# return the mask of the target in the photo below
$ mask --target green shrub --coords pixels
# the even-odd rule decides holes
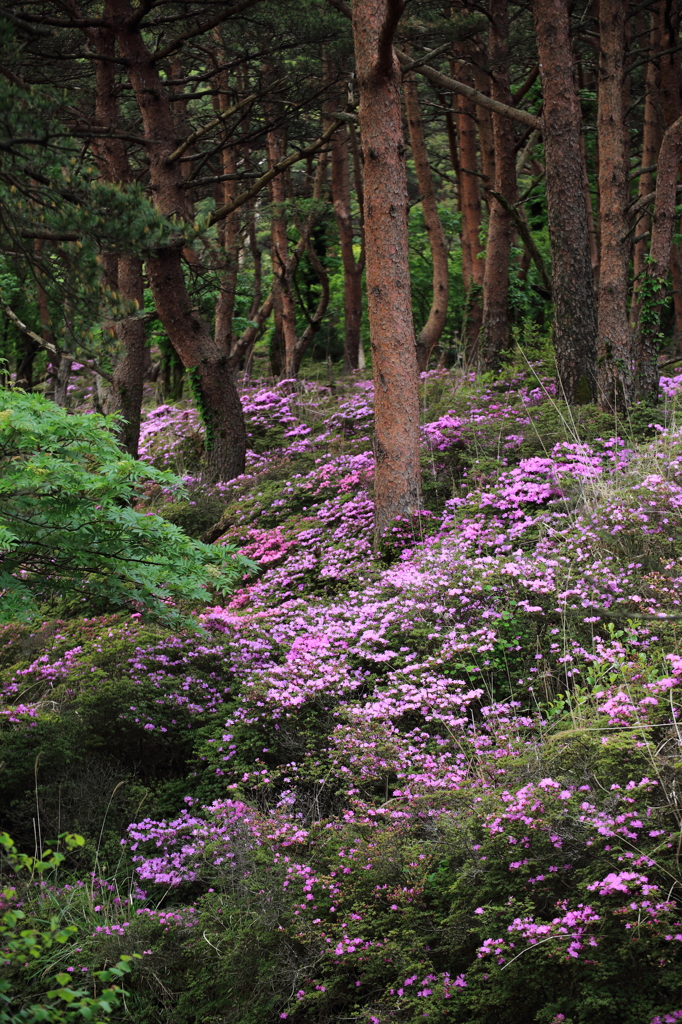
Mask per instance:
[[[178,527],[155,515],[136,512],[129,506],[143,483],[158,482],[182,492],[178,479],[138,462],[121,450],[113,431],[114,419],[93,415],[71,415],[42,397],[17,390],[0,390],[0,621],[34,618],[45,604],[87,601],[90,608],[139,605],[164,618],[174,617],[166,601],[206,602],[209,585],[225,594],[254,566],[230,548],[208,547],[186,536]]]

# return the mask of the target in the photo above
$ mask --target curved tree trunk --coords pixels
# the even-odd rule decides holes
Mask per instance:
[[[598,109],[600,220],[600,275],[598,305],[598,399],[602,409],[623,412],[629,408],[633,399],[632,335],[628,315],[628,221],[626,215],[628,196],[628,169],[625,159],[624,121],[622,108],[625,40],[625,10],[621,0],[600,0],[599,13],[600,47]]]
[[[482,323],[479,339],[479,365],[486,370],[498,371],[500,367],[502,354],[511,345],[511,328],[508,302],[510,255],[513,233],[512,217],[507,207],[494,198],[490,201],[490,215],[485,268]],[[508,0],[490,0],[489,8],[491,20],[489,50],[492,83],[491,98],[508,105],[512,104],[509,80],[508,55],[508,39],[509,31]],[[495,189],[512,207],[517,199],[515,148],[513,121],[494,111],[492,116],[495,162]]]
[[[209,328],[193,305],[185,284],[182,261],[182,240],[178,238],[147,261],[147,272],[158,314],[170,341],[188,372],[191,386],[206,432],[206,473],[212,479],[230,480],[244,471],[247,438],[242,410],[226,351],[213,338]],[[173,151],[174,128],[169,99],[156,66],[135,24],[129,0],[111,0],[116,19],[116,32],[121,55],[125,60],[129,79],[141,114],[150,164],[150,184],[156,208],[165,216],[187,217],[188,202],[179,163],[167,160]]]
[[[581,118],[573,75],[567,0],[532,0],[543,91],[543,114],[546,161],[546,188],[552,260],[552,292],[554,304],[554,336],[559,392],[570,403],[585,403],[596,399],[596,357],[597,317],[587,215],[583,192],[584,169],[581,148]]]
[[[367,253],[367,290],[375,395],[375,546],[391,528],[397,516],[409,517],[420,507],[419,408],[416,351],[412,315],[408,254],[407,193],[400,94],[401,70],[391,44],[404,4],[395,0],[355,0],[352,13],[356,66],[360,95],[359,118],[364,159],[365,226]]]
[[[422,209],[433,261],[432,300],[428,318],[417,339],[417,360],[418,370],[424,372],[427,368],[431,352],[440,339],[444,329],[447,315],[449,282],[448,269],[448,248],[439,215],[433,180],[429,164],[419,103],[418,89],[414,75],[408,75],[404,83],[405,102],[410,141],[421,198]]]

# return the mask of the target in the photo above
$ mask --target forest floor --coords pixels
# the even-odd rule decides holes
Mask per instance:
[[[679,687],[682,670],[682,430],[675,408],[682,377],[663,380],[665,403],[621,423],[589,406],[570,409],[557,399],[548,363],[520,361],[495,381],[458,370],[429,372],[421,378],[424,510],[397,525],[376,558],[372,551],[372,383],[361,375],[334,382],[247,382],[242,389],[251,447],[245,476],[210,488],[199,480],[202,431],[190,403],[148,405],[142,431],[142,457],[185,477],[186,499],[150,489],[137,507],[166,516],[193,536],[237,544],[261,569],[228,599],[191,612],[202,627],[171,630],[143,617],[86,606],[36,626],[4,626],[0,654],[3,825],[22,844],[42,844],[69,830],[87,839],[55,876],[26,887],[21,900],[37,916],[55,914],[78,929],[76,938],[50,953],[50,967],[82,977],[125,954],[139,953],[121,1019],[168,1024],[416,1021],[637,1024],[682,1019],[681,826]],[[39,991],[39,970],[25,968],[26,992]]]

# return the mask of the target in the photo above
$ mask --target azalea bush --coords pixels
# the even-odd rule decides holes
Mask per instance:
[[[124,454],[115,438],[113,419],[91,414],[70,414],[40,396],[26,394],[17,389],[1,389],[0,400],[0,621],[35,618],[43,607],[70,600],[81,605],[139,607],[167,617],[171,614],[170,601],[206,602],[209,587],[226,594],[254,566],[229,547],[214,548],[187,537],[179,528],[153,514],[142,514],[130,506],[143,486],[152,482],[178,492],[180,481]]]
[[[214,548],[236,549],[260,568],[198,614],[204,635],[124,613],[5,626],[0,654],[0,744],[6,764],[1,813],[24,843],[31,842],[36,795],[50,829],[60,819],[86,836],[70,878],[30,894],[30,913],[77,924],[83,965],[113,964],[132,951],[142,956],[127,986],[127,1011],[146,1024],[328,1022],[352,1019],[360,1024],[444,1020],[459,1024],[669,1024],[680,1017],[682,936],[679,784],[682,441],[675,410],[682,379],[666,380],[660,427],[620,434],[592,409],[574,413],[558,403],[539,365],[492,381],[438,370],[422,378],[422,457],[431,503],[410,520],[398,521],[378,559],[372,556],[371,382],[351,379],[334,394],[311,382],[289,387],[246,382],[243,400],[252,444],[243,478],[209,488],[187,473],[182,503],[165,478],[150,476],[135,495],[137,514],[186,515],[215,508]],[[146,463],[179,464],[181,439],[201,431],[181,407],[167,406],[145,420],[143,454]],[[551,421],[557,429],[540,445],[537,431]]]

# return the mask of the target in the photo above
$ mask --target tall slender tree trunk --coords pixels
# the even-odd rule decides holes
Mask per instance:
[[[241,220],[239,212],[235,210],[218,225],[218,233],[222,251],[222,266],[219,273],[220,289],[215,309],[215,336],[218,343],[225,351],[231,353],[233,344],[233,326],[241,245]],[[228,72],[220,72],[215,78],[220,92],[213,99],[215,113],[221,113],[230,107]],[[227,179],[216,184],[216,207],[228,204],[238,194],[239,186],[236,180]],[[220,158],[221,175],[235,175],[237,170],[237,158],[235,146],[225,144],[221,149]],[[222,51],[218,52],[218,60],[222,55]]]
[[[660,104],[664,129],[669,128],[682,113],[682,73],[681,56],[679,48],[680,30],[680,19],[679,0],[658,0],[654,13],[660,37],[660,54],[658,61],[660,76]],[[670,267],[673,289],[673,298],[675,317],[675,337],[678,347],[682,348],[682,251],[679,243],[674,243],[671,252]]]
[[[417,367],[422,372],[427,369],[430,355],[443,333],[447,316],[449,283],[448,266],[448,249],[438,210],[434,184],[427,153],[417,85],[414,75],[408,75],[404,83],[404,93],[410,141],[421,199],[422,210],[433,262],[432,286],[432,300],[428,318],[417,339]]]
[[[642,135],[642,151],[641,158],[643,171],[639,176],[637,197],[641,198],[650,194],[654,188],[653,168],[656,163],[661,141],[661,135],[659,117],[659,73],[655,56],[660,49],[660,30],[656,20],[653,16],[650,34],[650,60],[646,67],[645,84],[645,96]],[[651,218],[646,210],[635,226],[636,239],[633,251],[633,290],[631,304],[631,321],[635,322],[638,306],[638,295],[642,281],[650,241],[648,237],[651,229]]]
[[[270,182],[271,214],[271,256],[274,279],[276,322],[282,337],[284,356],[282,371],[286,378],[293,378],[296,372],[295,365],[295,353],[297,336],[296,327],[296,305],[293,284],[293,273],[287,233],[286,198],[286,180],[284,175],[278,175]],[[269,165],[273,166],[286,156],[286,130],[278,126],[267,133],[267,152]],[[274,109],[271,116],[276,117]]]
[[[591,188],[588,174],[586,149],[583,135],[581,135],[581,151],[583,167],[583,188],[589,235],[590,255],[595,292],[598,288],[599,276],[599,246],[592,202]]]
[[[658,363],[657,340],[660,327],[661,309],[667,294],[667,281],[670,263],[676,204],[676,187],[679,165],[682,154],[682,116],[667,129],[663,138],[658,159],[656,192],[650,250],[639,295],[638,312],[638,326],[634,346],[635,376],[635,396],[654,406],[658,399]]]
[[[495,187],[496,177],[495,161],[496,157],[494,133],[492,115],[489,109],[481,106],[476,106],[476,116],[480,145],[481,171],[485,188]],[[476,64],[473,70],[474,85],[477,90],[485,95],[491,95],[490,78],[482,68]],[[478,53],[479,63],[484,55]]]
[[[215,340],[208,326],[192,303],[185,284],[182,261],[183,240],[179,237],[147,261],[147,273],[159,317],[174,348],[188,372],[190,383],[206,432],[206,473],[209,478],[228,480],[242,473],[245,465],[246,433],[241,405],[226,352]],[[136,26],[129,0],[111,0],[120,52],[125,61],[129,79],[141,114],[149,162],[150,185],[156,208],[165,216],[187,217],[187,198],[179,162],[169,162],[175,133],[168,95],[160,77],[158,69]]]
[[[106,412],[120,412],[123,418],[121,441],[130,454],[137,458],[138,450],[145,367],[146,344],[144,321],[133,313],[113,325],[122,349],[114,367],[106,402]],[[103,58],[95,62],[95,116],[98,127],[114,132],[118,121],[118,106],[116,97],[115,58],[116,39],[113,31],[108,28],[98,28],[90,32],[98,54]],[[144,303],[143,269],[141,259],[131,255],[122,255],[111,269],[112,282],[123,300],[141,311]],[[105,180],[124,185],[132,182],[133,177],[123,140],[106,137],[97,141],[94,148],[98,164]],[[106,0],[105,18],[114,14],[111,0]]]
[[[463,279],[466,296],[462,333],[467,363],[476,365],[478,340],[482,319],[482,305],[485,259],[481,256],[483,249],[480,239],[482,217],[477,150],[476,110],[472,101],[462,95],[455,95],[457,135],[459,143],[460,184],[459,193],[462,223]],[[465,63],[459,63],[452,76],[473,87],[473,78],[470,68]]]
[[[598,112],[600,218],[600,275],[598,305],[598,378],[599,403],[602,409],[624,412],[631,405],[633,398],[632,334],[628,316],[628,263],[629,249],[626,210],[628,198],[628,168],[625,158],[625,127],[622,107],[625,41],[625,10],[622,0],[599,0],[599,42],[600,46]]]
[[[291,367],[294,376],[298,374],[303,358],[312,339],[320,328],[329,303],[330,292],[328,276],[322,262],[318,257],[311,240],[314,227],[322,215],[326,189],[328,158],[327,150],[322,150],[319,156],[317,166],[313,175],[311,163],[308,174],[309,180],[312,176],[312,195],[313,203],[310,213],[304,222],[296,215],[295,221],[299,235],[299,239],[293,252],[290,264],[292,283],[302,256],[305,252],[320,284],[320,295],[312,315],[309,310],[303,309],[308,322],[301,335],[296,337]]]
[[[396,26],[405,6],[402,0],[355,0],[352,12],[356,68],[360,95],[359,118],[364,159],[365,225],[367,251],[367,291],[375,396],[375,546],[381,541],[398,516],[409,517],[420,507],[419,408],[416,350],[412,314],[408,251],[407,208],[408,203],[400,93],[401,70],[392,46]]]
[[[502,353],[510,347],[511,331],[508,302],[510,255],[513,233],[512,218],[507,206],[492,198],[490,205],[490,215],[485,267],[482,324],[479,339],[479,363],[483,369],[495,371],[500,369]],[[489,6],[490,20],[489,53],[492,81],[491,98],[512,106],[508,61],[508,41],[509,31],[508,0],[490,0]],[[513,121],[495,112],[492,116],[495,162],[495,191],[503,196],[507,203],[513,205],[518,198],[517,191]]]
[[[344,372],[348,373],[358,368],[361,339],[362,301],[362,275],[364,267],[364,240],[359,260],[355,259],[351,199],[348,136],[347,127],[343,126],[333,136],[331,146],[331,180],[332,200],[339,238],[341,256],[344,273]]]
[[[586,207],[583,194],[584,168],[581,149],[581,117],[573,75],[567,0],[534,0],[533,9],[543,92],[543,118],[546,161],[546,188],[552,259],[552,292],[554,304],[554,335],[559,391],[569,403],[586,403],[595,399],[597,392],[596,369],[597,316]]]

